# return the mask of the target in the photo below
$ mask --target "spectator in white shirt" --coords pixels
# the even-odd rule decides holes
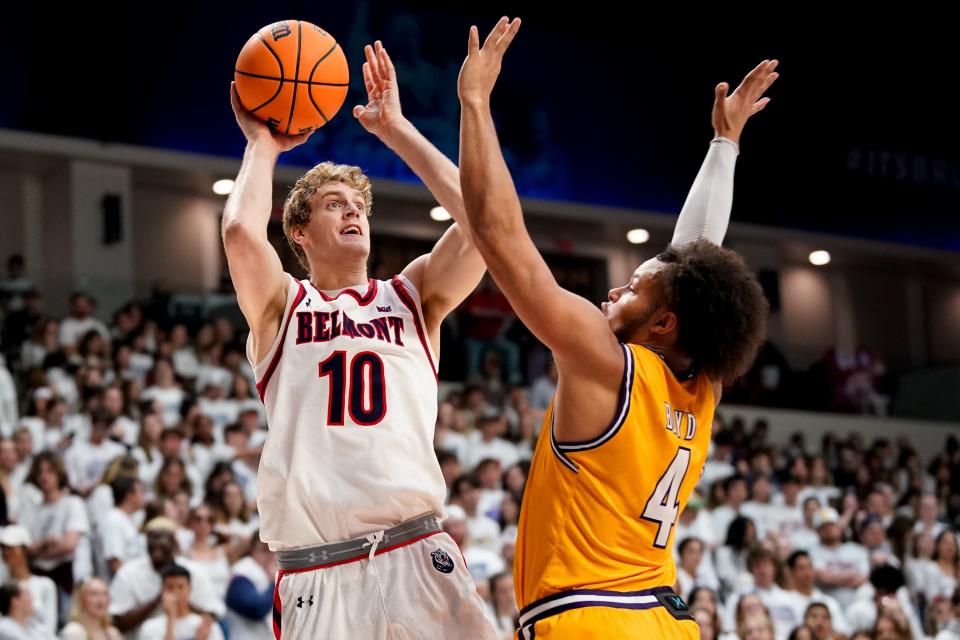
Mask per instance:
[[[810,477],[809,484],[800,493],[799,500],[803,501],[808,497],[816,497],[821,505],[827,505],[831,499],[839,498],[841,494],[841,490],[834,484],[828,468],[823,458],[819,456],[811,460],[810,471]]]
[[[461,461],[466,459],[468,444],[467,433],[468,429],[462,412],[458,411],[452,403],[444,402],[439,405],[434,435],[434,441],[436,449],[453,453]]]
[[[93,317],[96,307],[95,299],[81,292],[76,292],[71,295],[70,301],[71,309],[71,316],[61,321],[59,343],[67,353],[73,353],[76,349],[79,340],[91,330],[95,331],[101,335],[104,340],[110,340],[110,334],[105,324]]]
[[[945,529],[947,525],[939,519],[941,509],[939,501],[935,493],[924,493],[920,499],[918,510],[918,518],[914,526],[914,533],[918,535],[924,532],[929,532],[932,537],[936,538]]]
[[[842,610],[837,601],[816,588],[815,583],[816,574],[809,553],[804,550],[799,550],[792,553],[787,560],[787,565],[790,575],[791,592],[799,599],[804,610],[812,603],[821,603],[828,608],[833,628],[842,633],[848,633],[849,629]]]
[[[759,596],[773,621],[777,640],[785,640],[793,628],[801,623],[803,615],[802,602],[794,595],[782,589],[775,581],[778,571],[778,560],[772,551],[759,547],[750,551],[747,560],[748,568],[753,578],[753,586],[749,592]],[[727,626],[733,626],[734,621],[731,617]],[[731,612],[736,610],[736,605],[731,603]],[[744,594],[739,594],[733,602],[738,601]]]
[[[481,486],[479,480],[473,474],[467,474],[457,479],[454,484],[453,497],[451,501],[452,505],[458,506],[462,509],[469,528],[470,538],[474,545],[485,548],[495,553],[499,553],[499,543],[500,529],[497,522],[478,510],[481,494]]]
[[[33,621],[52,634],[56,632],[58,619],[58,593],[56,584],[48,577],[34,575],[29,566],[26,549],[32,542],[29,532],[21,526],[11,525],[0,529],[0,554],[9,573],[10,578],[26,585],[31,594],[34,605]]]
[[[35,457],[27,480],[39,489],[43,496],[40,504],[30,509],[23,509],[20,522],[29,532],[33,542],[27,550],[36,574],[49,576],[66,596],[72,592],[76,578],[86,577],[74,573],[75,553],[89,553],[89,546],[80,545],[81,539],[89,535],[90,528],[85,505],[80,498],[69,494],[67,475],[60,460],[51,452],[45,450]],[[86,568],[89,562],[81,562],[79,566]]]
[[[892,614],[898,621],[901,635],[890,635],[892,628],[883,629],[883,634],[873,636],[880,639],[892,638],[912,638],[921,639],[925,637],[917,613],[906,588],[902,572],[897,568],[887,565],[876,567],[870,572],[869,582],[862,587],[856,601],[845,610],[850,626],[855,629],[868,629],[882,627],[881,619]]]
[[[143,516],[141,512],[146,502],[143,484],[138,478],[125,475],[121,475],[115,479],[111,485],[115,507],[103,515],[99,528],[99,536],[102,546],[102,556],[106,561],[110,576],[115,575],[123,563],[141,556],[145,553],[145,546],[139,532],[139,522]]]
[[[27,341],[23,344],[20,355],[20,364],[22,368],[27,369],[42,367],[47,354],[59,351],[59,325],[57,321],[46,317],[35,324]]]
[[[749,552],[757,543],[755,526],[751,520],[743,516],[738,516],[731,522],[726,535],[725,544],[716,550],[715,559],[716,572],[721,584],[722,592],[728,594],[738,592],[749,586],[749,577],[746,560]]]
[[[719,584],[712,565],[711,555],[705,552],[705,545],[701,539],[694,537],[687,537],[678,544],[679,561],[677,567],[677,574],[678,594],[686,600],[695,587],[704,587],[715,591],[719,591]]]
[[[928,564],[922,590],[928,602],[938,597],[951,597],[958,586],[958,576],[960,576],[960,554],[958,554],[957,534],[950,530],[944,530],[937,536],[932,557],[932,563]]]
[[[716,483],[720,482],[736,473],[736,469],[731,462],[734,444],[731,434],[727,431],[722,430],[722,424],[719,417],[715,417],[713,427],[716,435],[711,442],[707,460],[704,466],[698,485],[703,488],[711,487]],[[720,537],[726,534],[722,532]]]
[[[31,592],[25,585],[16,581],[0,584],[0,637],[4,640],[55,640],[55,636],[48,630],[39,625],[33,620],[34,606]]]
[[[514,636],[514,631],[517,627],[516,623],[519,613],[516,601],[512,572],[497,573],[490,578],[491,604],[492,621],[500,640],[512,640]]]
[[[165,426],[172,427],[178,424],[181,418],[181,407],[186,396],[180,385],[176,382],[173,369],[169,360],[158,358],[155,362],[153,371],[154,383],[143,391],[141,395],[141,400],[154,400],[160,403]]]
[[[99,482],[105,470],[111,461],[126,454],[126,447],[107,438],[113,415],[102,409],[93,413],[89,438],[75,437],[73,443],[64,453],[64,461],[70,483],[75,492],[84,497],[88,497]]]
[[[503,558],[495,552],[484,547],[472,544],[467,523],[460,509],[452,506],[448,511],[448,519],[443,522],[443,529],[459,547],[463,554],[469,572],[476,582],[478,591],[482,598],[487,599],[489,595],[489,585],[488,580],[493,576],[500,573],[507,567]]]
[[[8,520],[16,520],[19,507],[21,481],[15,475],[18,463],[15,445],[12,439],[6,438],[0,438],[0,490],[3,491]]]
[[[465,456],[461,461],[466,469],[474,469],[481,460],[488,458],[494,458],[499,460],[502,468],[508,468],[517,462],[520,458],[517,446],[501,437],[506,431],[507,422],[505,417],[498,409],[484,411],[478,420],[478,428],[467,437],[468,441]]]
[[[819,536],[813,523],[815,514],[820,511],[821,505],[818,498],[812,496],[805,499],[802,504],[803,526],[794,530],[789,535],[790,543],[793,549],[802,550],[810,550],[819,543]]]
[[[260,522],[258,516],[251,508],[251,504],[247,501],[242,488],[236,480],[229,480],[223,484],[215,499],[215,504],[217,515],[216,532],[227,537],[235,536],[247,537],[259,529]]]
[[[481,495],[478,507],[479,512],[495,520],[499,519],[501,504],[505,493],[501,485],[501,466],[499,460],[492,458],[488,458],[481,461],[477,466],[474,472],[481,485]]]
[[[121,442],[128,447],[132,447],[136,445],[139,432],[139,424],[129,416],[129,409],[125,405],[123,392],[119,386],[110,386],[103,391],[102,402],[103,409],[107,411],[112,418],[109,433],[110,438],[116,441]]]
[[[199,369],[199,361],[195,349],[189,342],[189,336],[185,325],[178,323],[172,327],[169,336],[169,340],[173,351],[172,358],[172,363],[176,374],[182,378],[188,379],[192,379],[197,376]]]
[[[162,584],[161,605],[163,614],[145,622],[139,631],[138,640],[169,640],[173,638],[189,638],[199,640],[223,640],[222,633],[210,615],[193,613],[190,609],[191,581],[191,572],[184,567],[176,564],[170,564],[161,571]]]
[[[14,426],[18,421],[17,393],[13,378],[6,366],[6,362],[4,356],[0,353],[0,434],[7,437],[12,433]]]
[[[108,612],[109,606],[109,597],[108,588],[105,582],[98,578],[89,578],[77,587],[72,602],[69,622],[60,633],[60,640],[122,640],[119,630],[112,625],[111,618]]]
[[[153,487],[160,469],[163,463],[163,456],[160,450],[161,439],[164,429],[162,418],[158,413],[145,413],[142,417],[137,447],[132,450],[132,455],[139,463],[139,469],[140,477],[147,489],[148,498],[153,498]]]
[[[436,453],[441,472],[447,489],[447,498],[444,503],[449,501],[450,495],[454,481],[463,474],[463,468],[458,458],[455,453],[444,450],[437,450]]]
[[[774,519],[774,508],[771,502],[774,487],[766,475],[759,475],[754,479],[750,489],[750,499],[740,506],[740,513],[750,518],[757,526],[759,539],[765,539],[767,532],[771,529],[770,525]]]
[[[730,524],[740,513],[741,508],[748,496],[748,487],[746,479],[738,474],[727,478],[723,481],[724,497],[724,503],[711,511],[710,516],[715,528],[721,538],[725,538]]]
[[[880,517],[870,513],[859,525],[859,538],[860,542],[866,550],[870,559],[870,566],[876,566],[887,564],[898,567],[900,563],[893,551],[887,539],[887,532]]]
[[[768,514],[770,521],[770,530],[789,536],[795,531],[804,527],[802,506],[798,499],[802,486],[800,480],[795,476],[788,473],[783,476],[780,483],[780,491],[773,496],[772,505]]]
[[[839,640],[845,636],[839,635],[835,629],[833,623],[833,617],[831,611],[827,605],[821,602],[811,602],[806,608],[803,618],[803,624],[810,629],[814,640]]]
[[[159,570],[175,562],[191,571],[191,592],[188,598],[189,603],[195,610],[221,617],[225,612],[225,604],[217,598],[210,583],[201,572],[192,570],[193,565],[188,559],[177,556],[176,523],[168,518],[159,517],[152,520],[144,527],[147,538],[148,555],[124,563],[110,585],[110,612],[113,616],[116,626],[130,638],[136,638],[136,634],[145,621],[163,614],[161,607],[162,582]]]
[[[841,529],[839,525],[839,514],[832,508],[821,508],[814,516],[813,523],[817,529],[821,542],[809,550],[817,576],[817,581],[823,591],[836,599],[843,608],[849,606],[855,598],[857,588],[866,582],[869,576],[870,568],[869,557],[862,545],[851,542],[843,542]]]
[[[698,491],[694,489],[685,508],[681,513],[677,521],[674,537],[674,543],[678,544],[688,537],[695,537],[701,540],[706,546],[708,552],[712,552],[718,541],[716,532],[709,512],[703,509],[703,501]]]

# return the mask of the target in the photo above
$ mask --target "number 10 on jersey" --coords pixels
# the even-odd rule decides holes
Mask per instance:
[[[319,364],[319,377],[329,378],[327,426],[343,426],[347,410],[353,422],[361,426],[374,426],[383,420],[387,409],[386,390],[383,361],[378,354],[369,351],[359,352],[347,364],[347,353],[341,350],[336,352]]]

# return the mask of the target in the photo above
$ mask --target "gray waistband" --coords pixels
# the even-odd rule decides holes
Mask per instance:
[[[279,568],[287,571],[349,561],[365,557],[369,554],[371,542],[366,536],[356,539],[310,547],[280,551],[276,553]],[[379,548],[393,547],[418,538],[441,531],[437,514],[431,513],[404,522],[390,529],[384,530],[382,539],[377,543]]]

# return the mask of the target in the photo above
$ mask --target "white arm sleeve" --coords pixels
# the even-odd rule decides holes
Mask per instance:
[[[702,239],[721,245],[727,230],[732,206],[734,175],[736,160],[739,150],[737,144],[727,138],[716,137],[712,142],[699,172],[696,177],[678,218],[671,244],[680,245]]]

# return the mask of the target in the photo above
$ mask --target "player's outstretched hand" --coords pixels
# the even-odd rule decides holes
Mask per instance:
[[[717,85],[715,89],[715,99],[712,115],[712,122],[716,135],[728,138],[739,144],[739,139],[746,121],[753,115],[764,109],[770,101],[770,97],[762,97],[767,90],[780,75],[774,71],[778,65],[778,60],[764,60],[746,76],[734,92],[728,96],[729,85],[725,82]]]
[[[367,96],[367,104],[354,106],[352,113],[366,130],[381,138],[402,122],[403,118],[400,102],[395,68],[385,48],[379,40],[365,48],[366,61],[362,67]]]
[[[477,27],[471,26],[468,42],[468,54],[460,72],[458,83],[458,93],[462,104],[487,102],[500,72],[503,56],[519,29],[521,22],[519,18],[511,20],[503,16],[489,34],[481,47]]]

